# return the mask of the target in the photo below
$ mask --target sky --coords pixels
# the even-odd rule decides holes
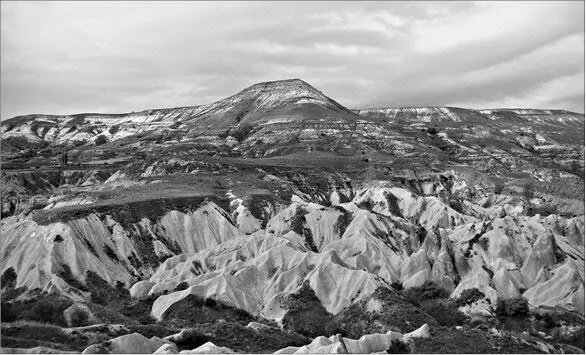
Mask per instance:
[[[69,114],[84,112],[117,113],[148,109],[206,104],[231,95],[257,82],[295,78],[303,79],[346,107],[353,108],[439,105],[473,108],[560,108],[584,113],[584,1],[519,2],[241,2],[184,2],[98,1],[94,2],[2,1],[0,5],[1,27],[1,70],[0,113],[2,118],[34,113]]]

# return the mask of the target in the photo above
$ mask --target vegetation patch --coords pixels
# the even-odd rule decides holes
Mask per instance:
[[[295,214],[292,218],[290,222],[290,226],[291,230],[300,235],[304,237],[306,246],[312,251],[317,253],[319,251],[316,246],[312,235],[311,229],[305,227],[306,220],[305,216],[309,212],[302,207],[297,207]]]
[[[482,299],[486,297],[485,296],[483,292],[476,288],[470,288],[472,289],[467,289],[463,291],[458,299],[455,300],[455,304],[457,308],[472,304],[477,301]]]
[[[1,319],[2,323],[7,322],[12,322],[20,320],[34,321],[62,326],[67,326],[63,313],[65,309],[72,305],[72,301],[61,296],[45,294],[42,294],[36,297],[22,301],[2,302],[1,307]]]
[[[311,339],[304,336],[274,327],[263,329],[259,331],[246,327],[244,323],[219,320],[211,323],[194,324],[192,328],[200,333],[216,345],[226,347],[238,352],[249,353],[270,353],[284,348],[290,346],[300,347],[310,343]]]
[[[297,293],[286,296],[281,303],[282,307],[288,310],[282,320],[283,328],[312,338],[317,336],[326,334],[326,326],[333,315],[327,312],[314,292],[309,285],[309,281],[305,280],[301,288]]]
[[[3,289],[8,287],[13,288],[16,286],[17,275],[13,267],[11,267],[6,270],[3,273],[0,279],[1,279],[1,288]]]
[[[336,221],[336,223],[334,227],[334,229],[338,234],[338,235],[342,236],[345,232],[352,220],[352,216],[350,212],[347,211],[343,208],[338,206],[334,206],[341,214]]]
[[[121,201],[114,199],[93,204],[69,206],[47,210],[42,210],[34,211],[32,217],[35,222],[41,225],[47,225],[52,223],[69,221],[83,218],[93,213],[101,215],[109,214],[115,220],[121,224],[124,228],[128,228],[131,224],[137,223],[143,218],[148,218],[152,221],[156,221],[166,213],[173,210],[177,210],[185,213],[195,210],[208,201],[212,201],[220,206],[228,207],[228,202],[227,198],[221,198],[215,195],[201,194],[184,196],[166,197],[142,200]]]
[[[467,319],[466,315],[459,311],[453,301],[445,299],[433,299],[431,300],[423,301],[420,306],[422,310],[436,319],[439,325],[444,326],[460,326],[464,325]]]
[[[327,327],[326,335],[339,333],[346,337],[357,339],[363,335],[375,333],[384,333],[389,330],[393,330],[403,332],[410,332],[415,330],[427,323],[432,327],[439,325],[433,317],[404,299],[397,291],[384,287],[379,287],[371,297],[358,303],[352,305],[333,317]]]
[[[218,321],[220,319],[234,322],[247,323],[256,319],[244,310],[232,306],[220,301],[211,299],[205,299],[196,295],[191,294],[180,301],[175,303],[163,314],[162,318],[175,326],[191,326],[198,323],[205,323]]]
[[[529,313],[529,308],[527,299],[523,297],[517,297],[519,298],[505,299],[499,299],[496,306],[495,310],[495,314],[499,317],[526,317]]]
[[[509,335],[497,336],[498,337],[491,336],[488,332],[465,327],[460,330],[448,327],[431,327],[430,331],[432,335],[428,338],[418,338],[414,339],[413,353],[425,353],[429,354],[434,353],[481,353],[485,354],[500,353],[536,353],[539,351],[534,347],[523,343],[514,339]]]
[[[385,192],[385,196],[389,208],[389,212],[390,212],[394,215],[402,218],[404,217],[398,203],[399,201],[397,197],[394,194]]]
[[[81,291],[89,291],[88,288],[73,275],[69,266],[65,264],[61,264],[61,270],[56,275],[63,279],[66,283],[75,288]]]
[[[270,213],[267,213],[265,208],[269,207],[275,203],[275,198],[271,193],[267,191],[266,193],[251,193],[244,199],[243,204],[250,212],[252,216],[261,221],[261,228],[265,228],[268,221],[271,217]]]
[[[414,287],[401,291],[402,296],[411,303],[418,307],[423,301],[437,299],[445,299],[449,297],[448,293],[445,289],[431,281],[426,281],[422,286]]]

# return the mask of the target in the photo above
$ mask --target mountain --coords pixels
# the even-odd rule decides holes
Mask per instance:
[[[2,121],[2,219],[0,223],[0,270],[2,274],[2,347],[17,351],[68,351],[109,352],[201,350],[255,352],[310,352],[335,349],[370,351],[475,352],[480,343],[484,352],[574,352],[583,348],[584,314],[584,115],[558,110],[473,110],[449,107],[389,108],[349,110],[303,81],[296,79],[255,84],[215,104],[123,114],[29,115]]]
[[[307,83],[299,79],[292,79],[255,84],[228,98],[206,105],[167,109],[159,109],[123,114],[80,114],[68,116],[42,115],[31,115],[15,117],[2,123],[2,134],[5,140],[9,138],[23,137],[33,143],[42,141],[57,145],[75,142],[84,142],[102,135],[114,140],[118,138],[171,126],[178,128],[186,127],[189,135],[202,135],[220,133],[243,125],[254,126],[265,124],[289,122],[304,120],[336,121],[341,120],[356,121],[356,114],[329,98]]]
[[[494,109],[474,110],[455,107],[433,107],[410,107],[388,108],[362,109],[353,110],[358,114],[376,117],[382,117],[397,122],[406,122],[416,120],[423,122],[445,122],[488,123],[487,120],[495,121],[495,123],[518,124],[524,123],[534,125],[538,124],[563,125],[573,126],[579,128],[584,125],[584,114],[581,114],[563,110],[510,109]]]

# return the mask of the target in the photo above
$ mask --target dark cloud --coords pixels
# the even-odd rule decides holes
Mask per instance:
[[[32,2],[1,2],[1,117],[5,118],[27,113],[124,112],[150,108],[204,104],[231,95],[255,82],[300,77],[348,107],[382,105],[454,105],[480,107],[555,107],[583,112],[584,10],[584,2],[477,3],[473,2],[303,2],[263,3],[143,2],[48,3]]]

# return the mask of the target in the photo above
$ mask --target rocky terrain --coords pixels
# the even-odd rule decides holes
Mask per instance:
[[[8,352],[162,353],[249,352],[307,353],[324,352],[396,352],[569,353],[584,352],[584,115],[566,111],[513,109],[479,110],[445,107],[347,109],[301,79],[256,84],[228,98],[206,105],[120,114],[28,115],[2,121],[2,205],[1,236],[2,308],[1,347]]]

